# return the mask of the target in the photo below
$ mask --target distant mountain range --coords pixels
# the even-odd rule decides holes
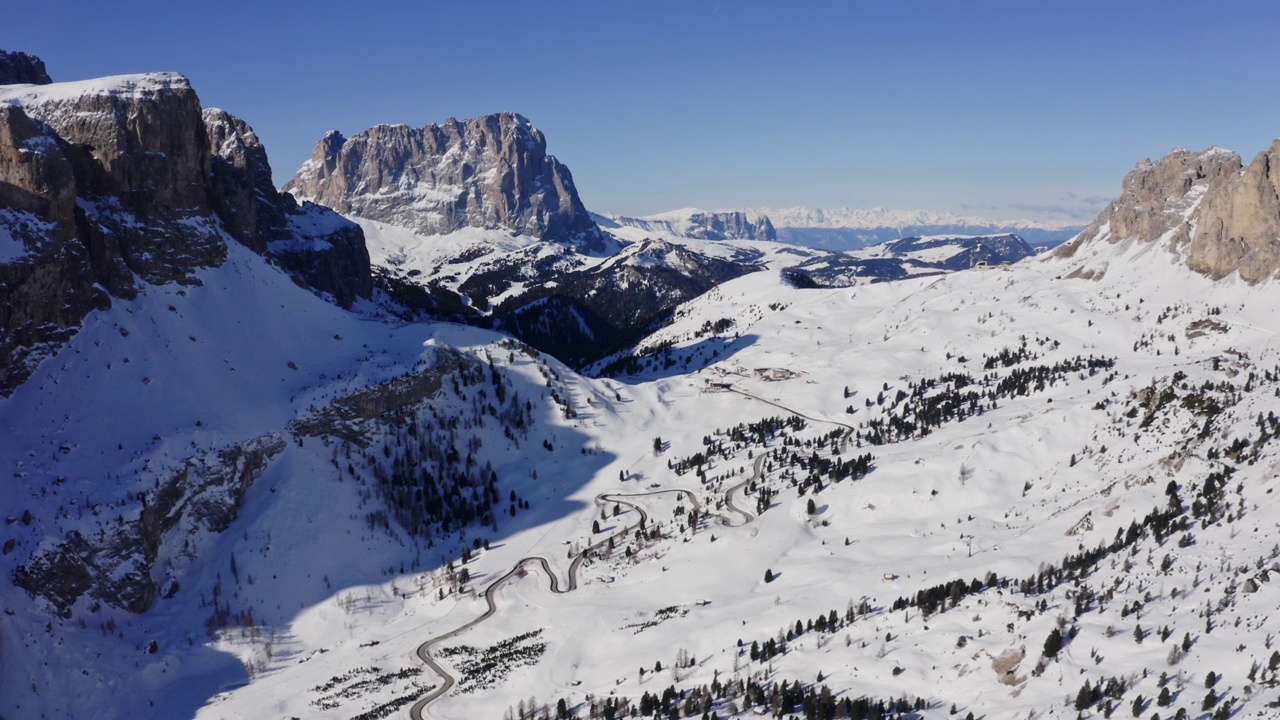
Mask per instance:
[[[853,250],[906,237],[939,235],[970,236],[1016,233],[1032,246],[1056,246],[1078,234],[1085,226],[1061,221],[1001,220],[926,210],[893,210],[880,207],[870,208],[820,208],[792,207],[788,208],[755,208],[744,211],[749,218],[767,217],[777,230],[777,239],[782,242],[829,250]]]
[[[1007,235],[970,237],[942,236],[910,237],[857,251],[841,252],[817,257],[783,271],[784,277],[795,286],[805,288],[828,287],[846,287],[856,284],[859,280],[877,282],[941,274],[974,268],[1007,265],[1034,255],[1034,251],[1019,235]]]
[[[1267,635],[1280,584],[1280,550],[1267,523],[1280,514],[1280,355],[1272,328],[1280,301],[1280,141],[1249,161],[1217,147],[1138,163],[1108,207],[1074,239],[1034,258],[1028,241],[1075,228],[892,210],[682,210],[641,218],[589,214],[540,132],[516,113],[326,136],[285,193],[274,188],[266,151],[249,123],[201,103],[187,78],[170,72],[52,83],[38,57],[0,52],[0,518],[0,718],[457,717],[793,716],[889,718],[1162,717],[1268,717],[1280,703],[1280,656]],[[809,242],[889,242],[837,253],[775,241],[810,233]]]
[[[757,240],[772,241],[778,238],[769,216],[759,215],[750,216],[744,211],[705,211],[694,208],[685,208],[659,214],[641,217],[631,217],[607,214],[592,214],[597,223],[604,228],[633,227],[653,232],[695,239],[712,240]]]

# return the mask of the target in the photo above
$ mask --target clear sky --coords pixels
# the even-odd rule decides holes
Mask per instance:
[[[378,2],[37,0],[12,4],[0,25],[0,48],[42,55],[55,81],[162,69],[189,75],[204,104],[227,109],[252,124],[267,147],[279,185],[288,179],[327,129],[352,134],[380,122],[419,125],[504,110],[520,111],[546,134],[551,152],[568,165],[590,209],[643,215],[679,207],[791,206],[925,208],[1003,217],[1088,219],[1119,190],[1121,178],[1140,158],[1161,156],[1173,147],[1230,147],[1249,159],[1280,135],[1280,3],[1256,1],[790,2],[738,2],[593,0],[582,2]]]

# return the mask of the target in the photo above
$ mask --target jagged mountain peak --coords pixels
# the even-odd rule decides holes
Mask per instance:
[[[49,84],[53,82],[48,74],[42,59],[31,53],[0,50],[0,85],[19,84]]]
[[[1165,250],[1195,271],[1217,280],[1237,273],[1245,282],[1256,283],[1280,273],[1280,173],[1276,169],[1280,156],[1280,139],[1245,166],[1237,153],[1214,146],[1198,152],[1177,148],[1158,160],[1143,160],[1125,177],[1120,195],[1072,242],[1057,250],[1057,257],[1088,259],[1109,245],[1125,246],[1142,245]],[[1100,266],[1076,269],[1089,276],[1097,276]]]
[[[380,124],[349,137],[333,131],[325,135],[285,189],[298,197],[332,207],[341,213],[411,229],[421,235],[444,235],[466,227],[507,231],[568,245],[595,255],[615,249],[591,218],[579,198],[568,168],[547,153],[546,138],[527,118],[511,111],[460,120],[455,118],[418,128],[402,124]]]

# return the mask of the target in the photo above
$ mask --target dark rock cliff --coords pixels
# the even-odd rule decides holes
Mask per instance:
[[[47,73],[43,61],[37,56],[22,52],[12,52],[0,50],[0,85],[19,84],[48,84],[53,82]]]
[[[134,298],[147,284],[199,284],[198,269],[218,266],[226,259],[226,235],[269,258],[296,278],[345,307],[372,291],[367,249],[359,227],[322,208],[297,203],[272,187],[265,151],[248,125],[219,110],[205,112],[186,78],[171,72],[63,83],[0,86],[0,397],[8,393],[28,376],[33,366],[72,336],[87,313],[110,306],[111,298]]]

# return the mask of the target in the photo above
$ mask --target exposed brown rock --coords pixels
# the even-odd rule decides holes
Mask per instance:
[[[1188,266],[1217,280],[1237,271],[1246,282],[1255,283],[1275,276],[1280,267],[1280,139],[1239,172],[1234,173],[1223,182],[1212,187],[1199,209],[1194,236],[1189,248]]]
[[[1184,258],[1188,267],[1215,280],[1237,273],[1245,282],[1256,283],[1280,274],[1280,145],[1279,139],[1244,168],[1238,155],[1215,147],[1198,153],[1178,149],[1156,162],[1142,161],[1124,180],[1122,193],[1078,238],[1054,251],[1056,257],[1071,257],[1098,242],[1160,243],[1168,250]]]
[[[0,88],[0,239],[6,240],[0,255],[0,395],[7,394],[28,376],[33,365],[71,336],[89,311],[110,306],[110,297],[131,298],[146,284],[197,284],[196,269],[220,265],[226,258],[225,232],[346,308],[373,290],[368,255],[360,228],[323,208],[303,206],[273,188],[266,153],[250,126],[222,111],[204,111],[186,78],[169,72],[39,86],[25,85]]]
[[[72,334],[82,317],[92,310],[110,306],[107,294],[93,284],[94,274],[88,249],[77,237],[76,177],[60,140],[32,121],[19,107],[0,107],[0,237],[7,236],[7,262],[0,262],[0,396],[15,387],[42,357]]]

